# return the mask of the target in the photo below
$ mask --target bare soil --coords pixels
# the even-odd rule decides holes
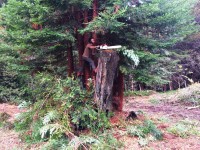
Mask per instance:
[[[140,111],[144,112],[151,120],[155,120],[159,118],[169,118],[170,122],[165,122],[159,123],[155,121],[158,128],[162,131],[164,135],[164,139],[161,141],[155,141],[149,142],[148,146],[142,147],[138,144],[138,137],[130,137],[126,135],[120,135],[121,133],[126,131],[120,130],[118,134],[116,129],[116,138],[124,143],[124,148],[121,150],[200,150],[200,137],[196,136],[190,136],[186,138],[182,138],[174,135],[166,131],[167,128],[181,120],[185,119],[194,120],[198,122],[197,126],[198,126],[200,130],[200,109],[198,108],[188,110],[188,106],[187,106],[174,102],[160,102],[156,104],[153,104],[149,101],[152,99],[156,99],[156,97],[160,95],[154,94],[150,96],[130,97],[125,99],[124,110],[125,112],[136,111],[134,112]],[[33,147],[31,148],[27,148],[26,144],[22,143],[18,137],[18,133],[12,130],[6,130],[0,127],[0,150],[26,149],[37,149]],[[17,106],[6,104],[0,104],[0,113],[6,112],[11,116],[8,121],[13,122],[15,118],[15,114],[23,112],[17,108]],[[116,117],[120,118],[120,115],[124,118],[128,113],[117,114]],[[118,122],[114,117],[112,123]]]
[[[196,120],[200,121],[200,108],[189,109],[187,109],[191,107],[184,105],[175,101],[165,102],[156,102],[159,104],[153,104],[149,101],[157,98],[155,97],[159,97],[159,94],[154,94],[150,96],[135,97],[129,98],[128,98],[127,102],[124,107],[124,111],[136,111],[141,110],[149,114],[150,115],[160,115],[158,114],[169,117],[173,119],[185,119]]]
[[[12,130],[8,130],[4,128],[0,128],[0,150],[11,150],[19,148],[22,148],[24,145],[18,137],[18,133],[16,133],[16,132]],[[23,111],[21,110],[20,110],[16,107],[18,106],[12,105],[8,105],[10,104],[2,103],[4,104],[0,104],[0,113],[4,113],[4,112],[10,115],[10,117],[7,121],[11,122],[12,123],[13,123],[15,119],[15,115]]]
[[[169,101],[171,102],[157,102],[157,104],[152,104],[150,101],[153,99],[157,99],[155,98],[160,97],[160,94],[152,94],[154,95],[146,96],[130,97],[126,99],[126,103],[124,106],[124,111],[128,112],[133,111],[135,112],[140,111],[144,112],[148,117],[149,119],[154,120],[160,119],[163,118],[168,118],[169,120],[168,122],[162,123],[158,123],[156,124],[159,129],[163,132],[164,139],[161,141],[154,141],[149,143],[147,147],[141,147],[138,143],[134,142],[132,137],[124,137],[125,149],[130,150],[138,149],[151,150],[149,149],[156,150],[200,150],[200,137],[198,136],[190,136],[186,138],[182,138],[174,135],[166,131],[167,128],[182,120],[186,120],[185,119],[193,121],[198,122],[196,125],[199,130],[200,130],[200,110],[199,108],[189,109],[188,110],[189,106],[181,104],[175,101],[171,100]]]

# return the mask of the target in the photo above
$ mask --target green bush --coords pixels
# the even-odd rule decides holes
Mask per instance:
[[[150,134],[156,138],[156,139],[161,140],[162,140],[162,136],[163,136],[162,132],[158,129],[157,128],[153,122],[149,120],[147,120],[142,124],[144,125],[132,126],[128,126],[127,128],[128,134],[132,136],[136,136],[140,138],[144,138],[149,134]]]
[[[93,93],[92,86],[89,91],[81,89],[80,85],[78,81],[72,78],[62,79],[45,74],[40,74],[37,78],[37,87],[35,91],[33,89],[33,93],[35,93],[36,102],[33,104],[28,103],[24,103],[19,107],[27,107],[28,111],[23,113],[18,116],[15,125],[16,130],[22,131],[22,138],[28,141],[40,141],[52,139],[61,139],[66,136],[77,133],[82,130],[86,129],[91,131],[95,133],[103,131],[110,126],[108,119],[105,112],[101,112],[96,106],[93,100]]]
[[[94,135],[90,135],[88,136],[82,135],[78,137],[79,136],[74,136],[70,139],[72,140],[65,139],[59,140],[51,140],[45,144],[42,148],[42,150],[46,150],[57,149],[63,150],[70,149],[68,150],[75,149],[87,149],[94,150],[98,149],[99,150],[103,150],[118,149],[122,147],[122,143],[120,142],[110,134],[106,132],[104,133],[99,135],[98,137]]]

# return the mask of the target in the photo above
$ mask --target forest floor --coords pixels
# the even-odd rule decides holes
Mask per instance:
[[[157,101],[163,94],[155,93],[149,96],[143,96],[129,97],[125,98],[124,111],[128,112],[132,111],[137,112],[141,112],[145,117],[154,122],[158,129],[162,131],[163,135],[163,140],[160,141],[156,140],[149,140],[148,144],[140,145],[137,137],[128,136],[127,134],[120,136],[119,135],[117,139],[124,143],[122,150],[183,150],[196,150],[200,149],[200,134],[194,134],[190,131],[195,128],[194,132],[200,132],[200,108],[186,106],[175,101],[165,102],[167,101]],[[31,149],[35,150],[37,146],[27,146],[27,144],[23,143],[18,136],[19,134],[13,130],[9,130],[0,126],[0,150],[27,149]],[[0,113],[5,112],[10,115],[9,122],[13,122],[16,114],[21,112],[16,106],[7,104],[0,104]],[[190,127],[190,130],[186,132],[185,130],[180,128],[176,128],[180,124],[185,128]],[[116,134],[118,131],[121,135],[122,130],[116,129]],[[171,131],[169,130],[171,127]]]
[[[125,138],[125,149],[132,149],[165,150],[195,150],[200,149],[200,107],[191,107],[186,104],[181,103],[175,100],[171,99],[168,101],[158,101],[162,98],[163,94],[155,93],[153,95],[147,96],[128,97],[125,99],[126,103],[123,111],[131,112],[129,111],[139,112],[143,112],[148,119],[153,120],[157,127],[162,131],[163,135],[163,140],[157,141],[149,142],[149,144],[143,148],[137,143],[132,144],[132,137]],[[175,127],[181,127],[181,126],[190,129],[188,130],[193,130],[193,127],[196,128],[194,132],[198,132],[197,135],[190,133],[185,130],[180,128]],[[171,131],[168,130],[171,129]]]

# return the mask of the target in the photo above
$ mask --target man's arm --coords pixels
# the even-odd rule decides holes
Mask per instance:
[[[86,46],[92,50],[92,55],[95,55],[97,46],[91,45],[93,44],[89,44]]]
[[[98,46],[91,45],[93,44],[88,44],[87,47],[91,49],[94,49]]]

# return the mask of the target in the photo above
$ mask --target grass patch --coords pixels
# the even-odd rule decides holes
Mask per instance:
[[[157,100],[151,100],[154,102],[158,101],[171,102],[177,102],[188,105],[192,106],[196,106],[200,105],[200,83],[195,83],[193,84],[188,87],[181,89],[179,89],[175,91],[170,91],[162,94],[160,98],[157,98]]]
[[[1,121],[0,123],[0,128],[4,127],[3,126],[3,123]]]
[[[148,101],[152,104],[160,104],[162,102],[158,99],[151,99]]]
[[[187,120],[183,120],[168,128],[167,131],[177,136],[184,138],[186,138],[192,135],[195,135],[200,136],[200,132],[198,128],[197,129],[197,124],[198,126],[199,122]]]
[[[125,91],[124,94],[126,96],[148,96],[152,94],[154,92],[151,90],[146,90],[142,91]]]
[[[194,83],[196,84],[193,84],[190,86],[186,88],[178,90],[178,97],[179,101],[186,103],[190,103],[195,106],[196,105],[200,105],[200,84],[198,83]]]
[[[169,123],[170,121],[170,119],[164,116],[163,116],[159,118],[158,117],[158,121],[161,123]]]

